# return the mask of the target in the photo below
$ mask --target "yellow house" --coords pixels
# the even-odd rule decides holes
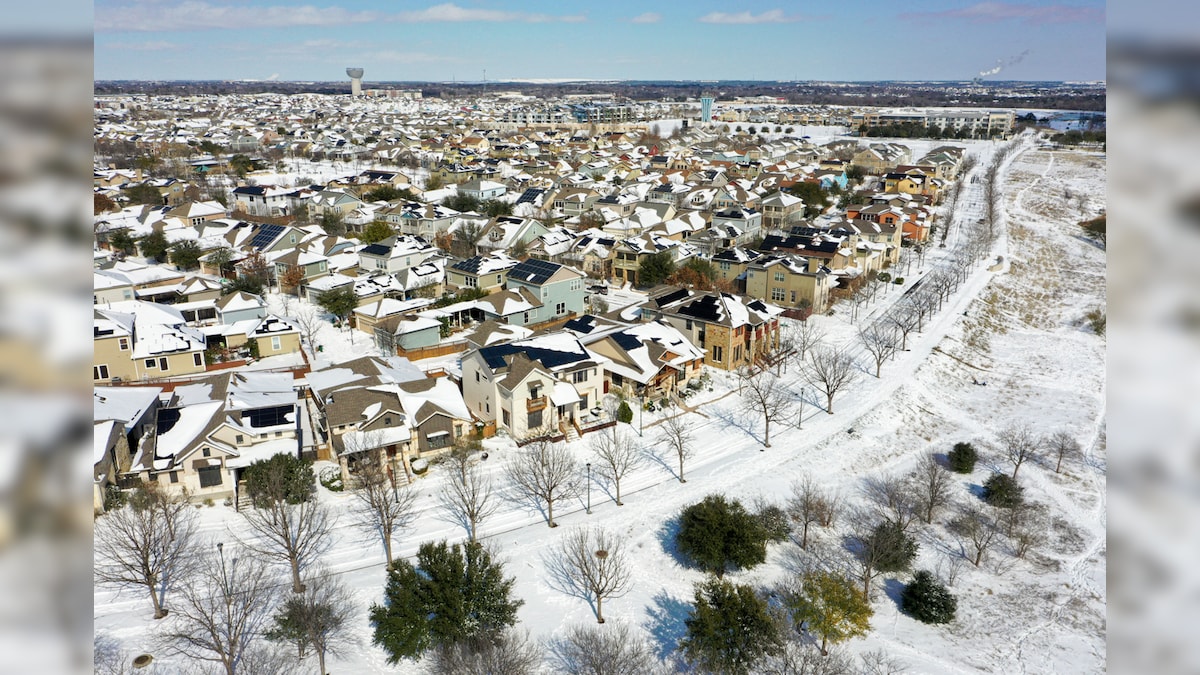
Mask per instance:
[[[116,379],[128,381],[133,380],[169,378],[206,372],[204,356],[205,338],[200,331],[187,325],[181,313],[169,306],[146,302],[131,301],[112,304],[110,308],[94,309],[94,333],[93,381],[97,383],[106,383]]]
[[[748,296],[763,299],[780,306],[801,309],[811,308],[813,313],[824,313],[829,307],[829,294],[832,284],[832,275],[822,267],[813,272],[809,272],[809,261],[803,258],[793,258],[786,256],[765,256],[747,265],[744,290]]]

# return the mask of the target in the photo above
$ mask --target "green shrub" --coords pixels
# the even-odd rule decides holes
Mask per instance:
[[[299,503],[310,499],[315,490],[315,481],[311,464],[290,454],[277,454],[268,459],[255,461],[243,471],[247,494],[258,508],[263,508],[273,502]]]
[[[903,285],[904,281],[905,281],[903,277],[896,277],[892,282],[893,284],[898,285]]]
[[[126,502],[126,495],[116,484],[110,484],[105,487],[104,494],[103,507],[106,512],[121,508]]]
[[[983,484],[983,498],[986,503],[999,508],[1013,508],[1019,506],[1023,503],[1023,488],[1018,485],[1017,480],[1006,474],[995,473]]]
[[[958,473],[965,474],[973,473],[977,459],[977,452],[971,444],[966,442],[960,442],[955,444],[953,448],[948,454],[948,461],[950,469]]]
[[[928,570],[919,570],[914,576],[913,581],[904,588],[901,595],[901,605],[904,612],[922,622],[935,624],[948,623],[954,619],[957,604],[955,598],[944,586],[937,582]]]
[[[777,542],[786,541],[790,534],[790,519],[786,511],[777,505],[769,504],[760,507],[755,516],[769,541]]]
[[[617,421],[624,423],[631,423],[633,419],[633,414],[630,407],[626,401],[622,400],[617,412]]]
[[[1097,307],[1089,311],[1085,315],[1086,319],[1095,333],[1102,336],[1105,335],[1106,327],[1106,314],[1103,309]]]

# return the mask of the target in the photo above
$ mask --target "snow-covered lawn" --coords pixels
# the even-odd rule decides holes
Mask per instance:
[[[1022,468],[1020,476],[1028,497],[1051,506],[1051,543],[1022,561],[999,549],[978,569],[965,564],[952,588],[959,600],[958,620],[946,627],[930,627],[899,613],[896,597],[904,578],[877,580],[871,634],[848,645],[853,652],[882,648],[919,673],[1000,672],[1097,672],[1105,665],[1105,524],[1104,343],[1079,323],[1084,311],[1104,301],[1104,253],[1075,236],[1075,222],[1102,207],[1105,189],[1103,157],[1029,151],[1014,160],[1004,190],[1011,234],[995,251],[1013,259],[1010,270],[990,273],[982,263],[922,333],[909,336],[910,349],[883,365],[882,379],[863,372],[854,386],[836,400],[834,416],[806,404],[803,425],[772,428],[772,447],[761,452],[761,422],[743,412],[732,376],[714,372],[711,389],[688,400],[698,411],[686,415],[697,441],[697,454],[686,466],[687,484],[679,483],[654,426],[657,415],[647,415],[642,443],[650,459],[621,483],[625,506],[616,506],[603,482],[591,485],[592,515],[585,514],[585,497],[554,508],[560,528],[550,530],[538,512],[511,502],[481,525],[481,535],[501,553],[521,599],[520,623],[538,638],[552,638],[570,624],[595,622],[589,604],[552,589],[542,561],[569,528],[596,523],[619,533],[633,562],[633,588],[626,596],[604,602],[606,618],[639,627],[664,655],[681,634],[699,571],[683,566],[672,552],[671,520],[684,507],[715,491],[749,502],[756,497],[783,502],[793,481],[806,473],[842,495],[847,505],[860,504],[863,479],[907,471],[924,453],[943,452],[962,439],[989,450],[997,431],[1014,422],[1028,422],[1039,434],[1065,429],[1081,441],[1088,457],[1059,475],[1039,464]],[[326,563],[353,588],[361,608],[356,626],[363,646],[329,665],[334,673],[424,673],[422,664],[387,665],[383,652],[371,645],[366,606],[381,598],[385,577],[382,547],[354,530],[349,494],[321,492],[343,519]],[[95,630],[118,637],[130,652],[155,651],[153,623],[144,594],[99,588],[95,594]],[[398,542],[398,554],[410,557],[424,540],[465,538],[462,528],[442,520],[436,494],[444,477],[436,466],[416,480],[421,516]],[[730,575],[735,581],[767,586],[783,580],[799,547],[788,543],[771,546],[767,564]],[[947,569],[953,557],[943,515],[940,523],[919,530],[918,568]],[[353,345],[328,324],[317,339],[326,348],[319,356],[338,360],[375,351],[365,334],[356,333]],[[232,508],[200,508],[206,532],[217,542],[244,530]],[[841,307],[833,315],[813,317],[836,343],[852,345],[856,328]],[[956,477],[956,500],[966,503],[989,472],[986,459],[972,476]],[[503,486],[504,441],[496,441],[484,465]],[[835,551],[849,530],[844,518],[835,531],[815,535],[825,548]],[[868,317],[882,311],[903,290],[894,288],[865,311]],[[793,393],[805,386],[794,367],[783,377]],[[587,437],[571,445],[581,463],[588,460]],[[1062,199],[1064,187],[1077,195],[1074,202]],[[626,291],[608,295],[615,308]],[[938,250],[933,250],[924,264],[936,265]]]

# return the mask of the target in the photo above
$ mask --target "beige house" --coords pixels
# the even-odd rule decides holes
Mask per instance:
[[[823,313],[829,308],[829,295],[834,277],[825,267],[809,272],[809,262],[803,258],[786,256],[764,256],[746,266],[745,292],[748,296],[766,300],[777,306],[788,308],[809,309],[815,313]]]
[[[189,326],[181,313],[169,306],[146,302],[132,301],[113,304],[109,307],[94,309],[93,356],[93,382],[104,384],[117,379],[125,381],[169,378],[206,372],[204,356],[205,336],[197,329]]]
[[[705,350],[705,364],[725,370],[733,370],[739,367],[752,365],[759,357],[779,346],[779,316],[784,310],[765,301],[727,293],[703,292],[680,287],[663,286],[652,291],[650,299],[641,305],[641,315],[644,321],[664,320],[678,330],[694,344]]]

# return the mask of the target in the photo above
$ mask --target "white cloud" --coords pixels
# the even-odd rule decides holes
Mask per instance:
[[[645,24],[656,23],[660,21],[662,17],[660,14],[653,12],[647,12],[631,19],[631,23],[640,24]]]
[[[698,20],[702,23],[735,25],[774,23],[787,23],[799,21],[802,17],[798,15],[785,15],[783,10],[775,9],[755,15],[747,11],[736,13],[713,12],[702,17]]]
[[[108,49],[130,51],[162,51],[171,50],[179,48],[177,44],[165,41],[151,41],[139,43],[123,43],[121,42],[107,43],[100,45]]]
[[[234,28],[274,29],[301,26],[326,26],[383,22],[408,23],[467,22],[579,22],[587,20],[585,15],[571,15],[563,16],[460,7],[452,3],[444,3],[423,9],[391,13],[376,11],[353,11],[336,6],[318,7],[313,5],[260,7],[229,5],[203,0],[186,0],[176,4],[159,2],[97,7],[95,14],[95,32],[110,32],[187,31],[207,29]]]

